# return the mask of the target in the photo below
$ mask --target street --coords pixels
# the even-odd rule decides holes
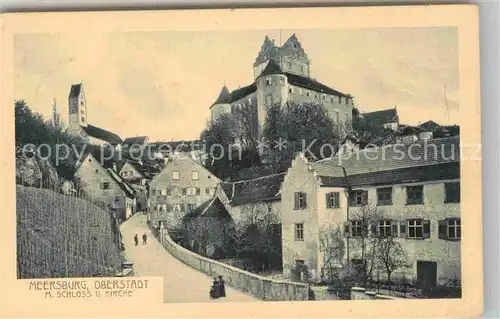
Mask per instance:
[[[158,276],[163,277],[164,287],[164,301],[171,303],[180,302],[227,302],[260,301],[255,298],[226,286],[226,293],[227,297],[214,300],[210,300],[209,295],[209,291],[213,280],[214,279],[186,265],[168,253],[168,252],[151,233],[146,223],[146,216],[140,213],[133,216],[121,225],[121,230],[126,251],[127,260],[134,262],[134,271],[137,276]],[[146,246],[142,244],[142,237],[143,233],[147,233],[148,237]],[[136,247],[133,239],[136,233],[139,238],[139,246]]]

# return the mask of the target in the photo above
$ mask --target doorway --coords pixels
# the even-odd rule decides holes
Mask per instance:
[[[433,287],[436,287],[437,283],[437,263],[432,261],[417,261],[417,288],[424,289],[429,289]]]

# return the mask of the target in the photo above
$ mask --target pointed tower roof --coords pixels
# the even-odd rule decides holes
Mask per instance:
[[[69,98],[74,98],[79,96],[81,91],[82,85],[82,83],[77,83],[79,84],[74,84],[71,86]]]
[[[212,105],[224,103],[229,103],[231,99],[230,98],[230,93],[226,85],[224,85],[217,99]]]
[[[279,65],[272,59],[270,59],[269,62],[266,67],[263,71],[259,76],[259,77],[261,76],[275,74],[284,74],[281,69]]]

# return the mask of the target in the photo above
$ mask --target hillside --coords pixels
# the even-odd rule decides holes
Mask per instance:
[[[24,187],[18,185],[16,197],[18,278],[43,278],[105,276],[113,275],[119,268],[121,263],[120,250],[120,236],[118,224],[111,214],[92,203],[84,199],[68,196],[46,189]]]

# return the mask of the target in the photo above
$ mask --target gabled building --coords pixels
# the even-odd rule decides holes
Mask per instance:
[[[83,88],[83,83],[72,85],[70,91],[68,99],[69,109],[69,118],[68,133],[81,137],[88,143],[97,144],[95,145],[109,144],[115,146],[122,144],[122,139],[116,134],[110,131],[95,126],[88,123],[89,118],[86,95]]]
[[[397,144],[363,150],[345,157],[339,157],[309,163],[304,156],[298,156],[292,163],[284,179],[281,190],[283,258],[283,269],[286,274],[297,264],[306,264],[317,281],[329,271],[347,265],[367,263],[361,259],[361,240],[367,236],[374,238],[392,237],[401,244],[408,256],[409,268],[397,269],[391,278],[394,282],[403,277],[410,281],[412,276],[419,287],[430,287],[461,279],[460,254],[461,224],[460,212],[460,145],[459,136],[404,144]],[[331,258],[323,236],[337,230],[345,246],[345,254],[340,260]],[[369,220],[360,217],[368,209],[372,214]],[[380,279],[384,279],[384,272],[379,272]]]
[[[150,221],[153,227],[159,227],[161,222],[164,227],[170,230],[177,227],[182,220],[183,216],[192,211],[207,201],[213,198],[218,184],[221,180],[189,156],[184,155],[171,158],[159,173],[150,181]]]
[[[314,103],[323,105],[328,111],[329,115],[335,123],[341,122],[350,124],[353,116],[354,104],[353,98],[350,94],[344,93],[330,87],[311,77],[310,60],[294,33],[282,46],[278,46],[266,36],[256,59],[253,65],[254,77],[253,83],[231,91],[224,85],[214,102],[210,107],[211,119],[215,120],[223,114],[236,114],[246,105],[251,110],[255,110],[257,120],[256,127],[262,129],[266,116],[266,112],[269,107],[277,105],[284,106],[289,102],[302,103]]]
[[[122,220],[126,220],[136,212],[136,192],[132,186],[120,177],[114,168],[107,163],[102,163],[90,151],[78,165],[75,174],[75,179],[79,188],[83,190],[87,194],[97,200],[105,203],[116,212],[117,219]]]
[[[392,109],[388,109],[371,112],[363,113],[360,116],[360,120],[362,124],[371,128],[375,130],[381,131],[387,129],[394,131],[398,130],[399,124],[399,118],[396,106]]]

